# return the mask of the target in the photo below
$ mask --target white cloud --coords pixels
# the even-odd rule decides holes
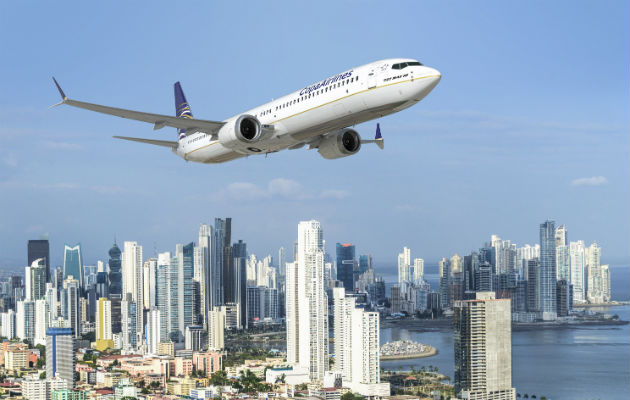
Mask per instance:
[[[587,177],[575,179],[571,182],[572,187],[573,186],[599,186],[608,183],[608,179],[603,176],[596,176],[592,177]]]

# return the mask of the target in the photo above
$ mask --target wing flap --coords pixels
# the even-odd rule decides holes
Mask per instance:
[[[172,148],[177,148],[178,146],[178,142],[172,141],[157,140],[140,138],[129,137],[117,136],[113,136],[114,138],[137,142],[150,144],[160,146]]]

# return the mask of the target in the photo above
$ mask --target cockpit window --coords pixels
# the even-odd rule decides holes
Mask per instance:
[[[394,69],[398,70],[406,68],[408,66],[422,66],[421,62],[413,61],[411,62],[406,62],[394,64],[392,65],[392,69]]]

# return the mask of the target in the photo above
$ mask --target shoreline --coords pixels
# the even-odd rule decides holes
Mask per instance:
[[[379,359],[381,361],[390,361],[410,359],[424,358],[434,356],[439,353],[435,347],[429,345],[425,345],[429,348],[427,351],[420,353],[401,354],[391,355],[381,355]]]
[[[620,326],[629,324],[629,321],[610,319],[584,319],[586,320],[568,321],[550,321],[528,322],[512,322],[512,331],[522,331],[536,329],[576,329],[587,326]],[[425,332],[452,329],[453,318],[442,318],[437,320],[409,319],[389,320],[381,324],[381,329],[400,328],[415,332]]]

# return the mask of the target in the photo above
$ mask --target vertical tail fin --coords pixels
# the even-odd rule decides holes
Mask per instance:
[[[192,119],[193,117],[190,107],[186,99],[182,89],[179,81],[174,84],[175,109],[176,111],[176,117],[188,118]],[[178,129],[178,140],[180,140],[186,136],[186,129]]]

